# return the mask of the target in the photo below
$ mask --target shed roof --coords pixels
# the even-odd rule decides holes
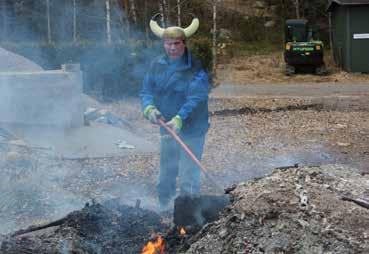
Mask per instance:
[[[332,11],[335,6],[338,5],[369,5],[369,0],[330,0],[329,3],[327,11]]]

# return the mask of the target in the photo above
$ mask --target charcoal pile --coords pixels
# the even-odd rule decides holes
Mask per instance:
[[[153,212],[136,207],[131,207],[113,202],[105,202],[104,204],[94,203],[86,204],[84,208],[73,212],[61,219],[50,223],[48,225],[32,226],[26,229],[15,232],[9,236],[3,237],[1,246],[0,253],[14,254],[27,253],[82,253],[90,254],[99,253],[141,253],[142,248],[148,240],[152,238],[153,232],[163,232],[167,230],[166,226],[161,221],[161,217]]]
[[[276,169],[271,175],[238,185],[231,193],[231,204],[226,208],[218,221],[208,224],[199,232],[189,240],[188,247],[183,253],[191,254],[198,253],[292,253],[333,253],[340,254],[369,253],[369,176],[360,174],[354,169],[339,165],[327,165],[316,167],[296,167]]]

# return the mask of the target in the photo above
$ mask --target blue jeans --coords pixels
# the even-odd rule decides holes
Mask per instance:
[[[157,188],[160,203],[165,204],[169,202],[176,194],[176,180],[178,176],[179,178],[180,195],[193,194],[200,193],[200,169],[187,154],[183,149],[174,139],[167,135],[163,135],[161,138],[160,149],[160,170]],[[189,147],[196,157],[200,160],[203,152],[203,148],[205,140],[205,135],[192,137],[181,136],[181,137],[185,144]]]

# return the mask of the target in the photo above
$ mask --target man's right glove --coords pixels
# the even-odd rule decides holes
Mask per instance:
[[[162,116],[160,112],[156,107],[152,105],[148,105],[144,110],[144,114],[145,118],[147,118],[150,122],[154,124],[158,124],[158,118],[159,120]]]

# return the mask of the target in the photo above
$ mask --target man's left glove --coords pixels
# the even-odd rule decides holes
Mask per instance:
[[[177,133],[179,133],[182,127],[182,120],[180,116],[176,115],[176,116],[171,119],[171,120],[166,123],[166,125],[176,132]]]

